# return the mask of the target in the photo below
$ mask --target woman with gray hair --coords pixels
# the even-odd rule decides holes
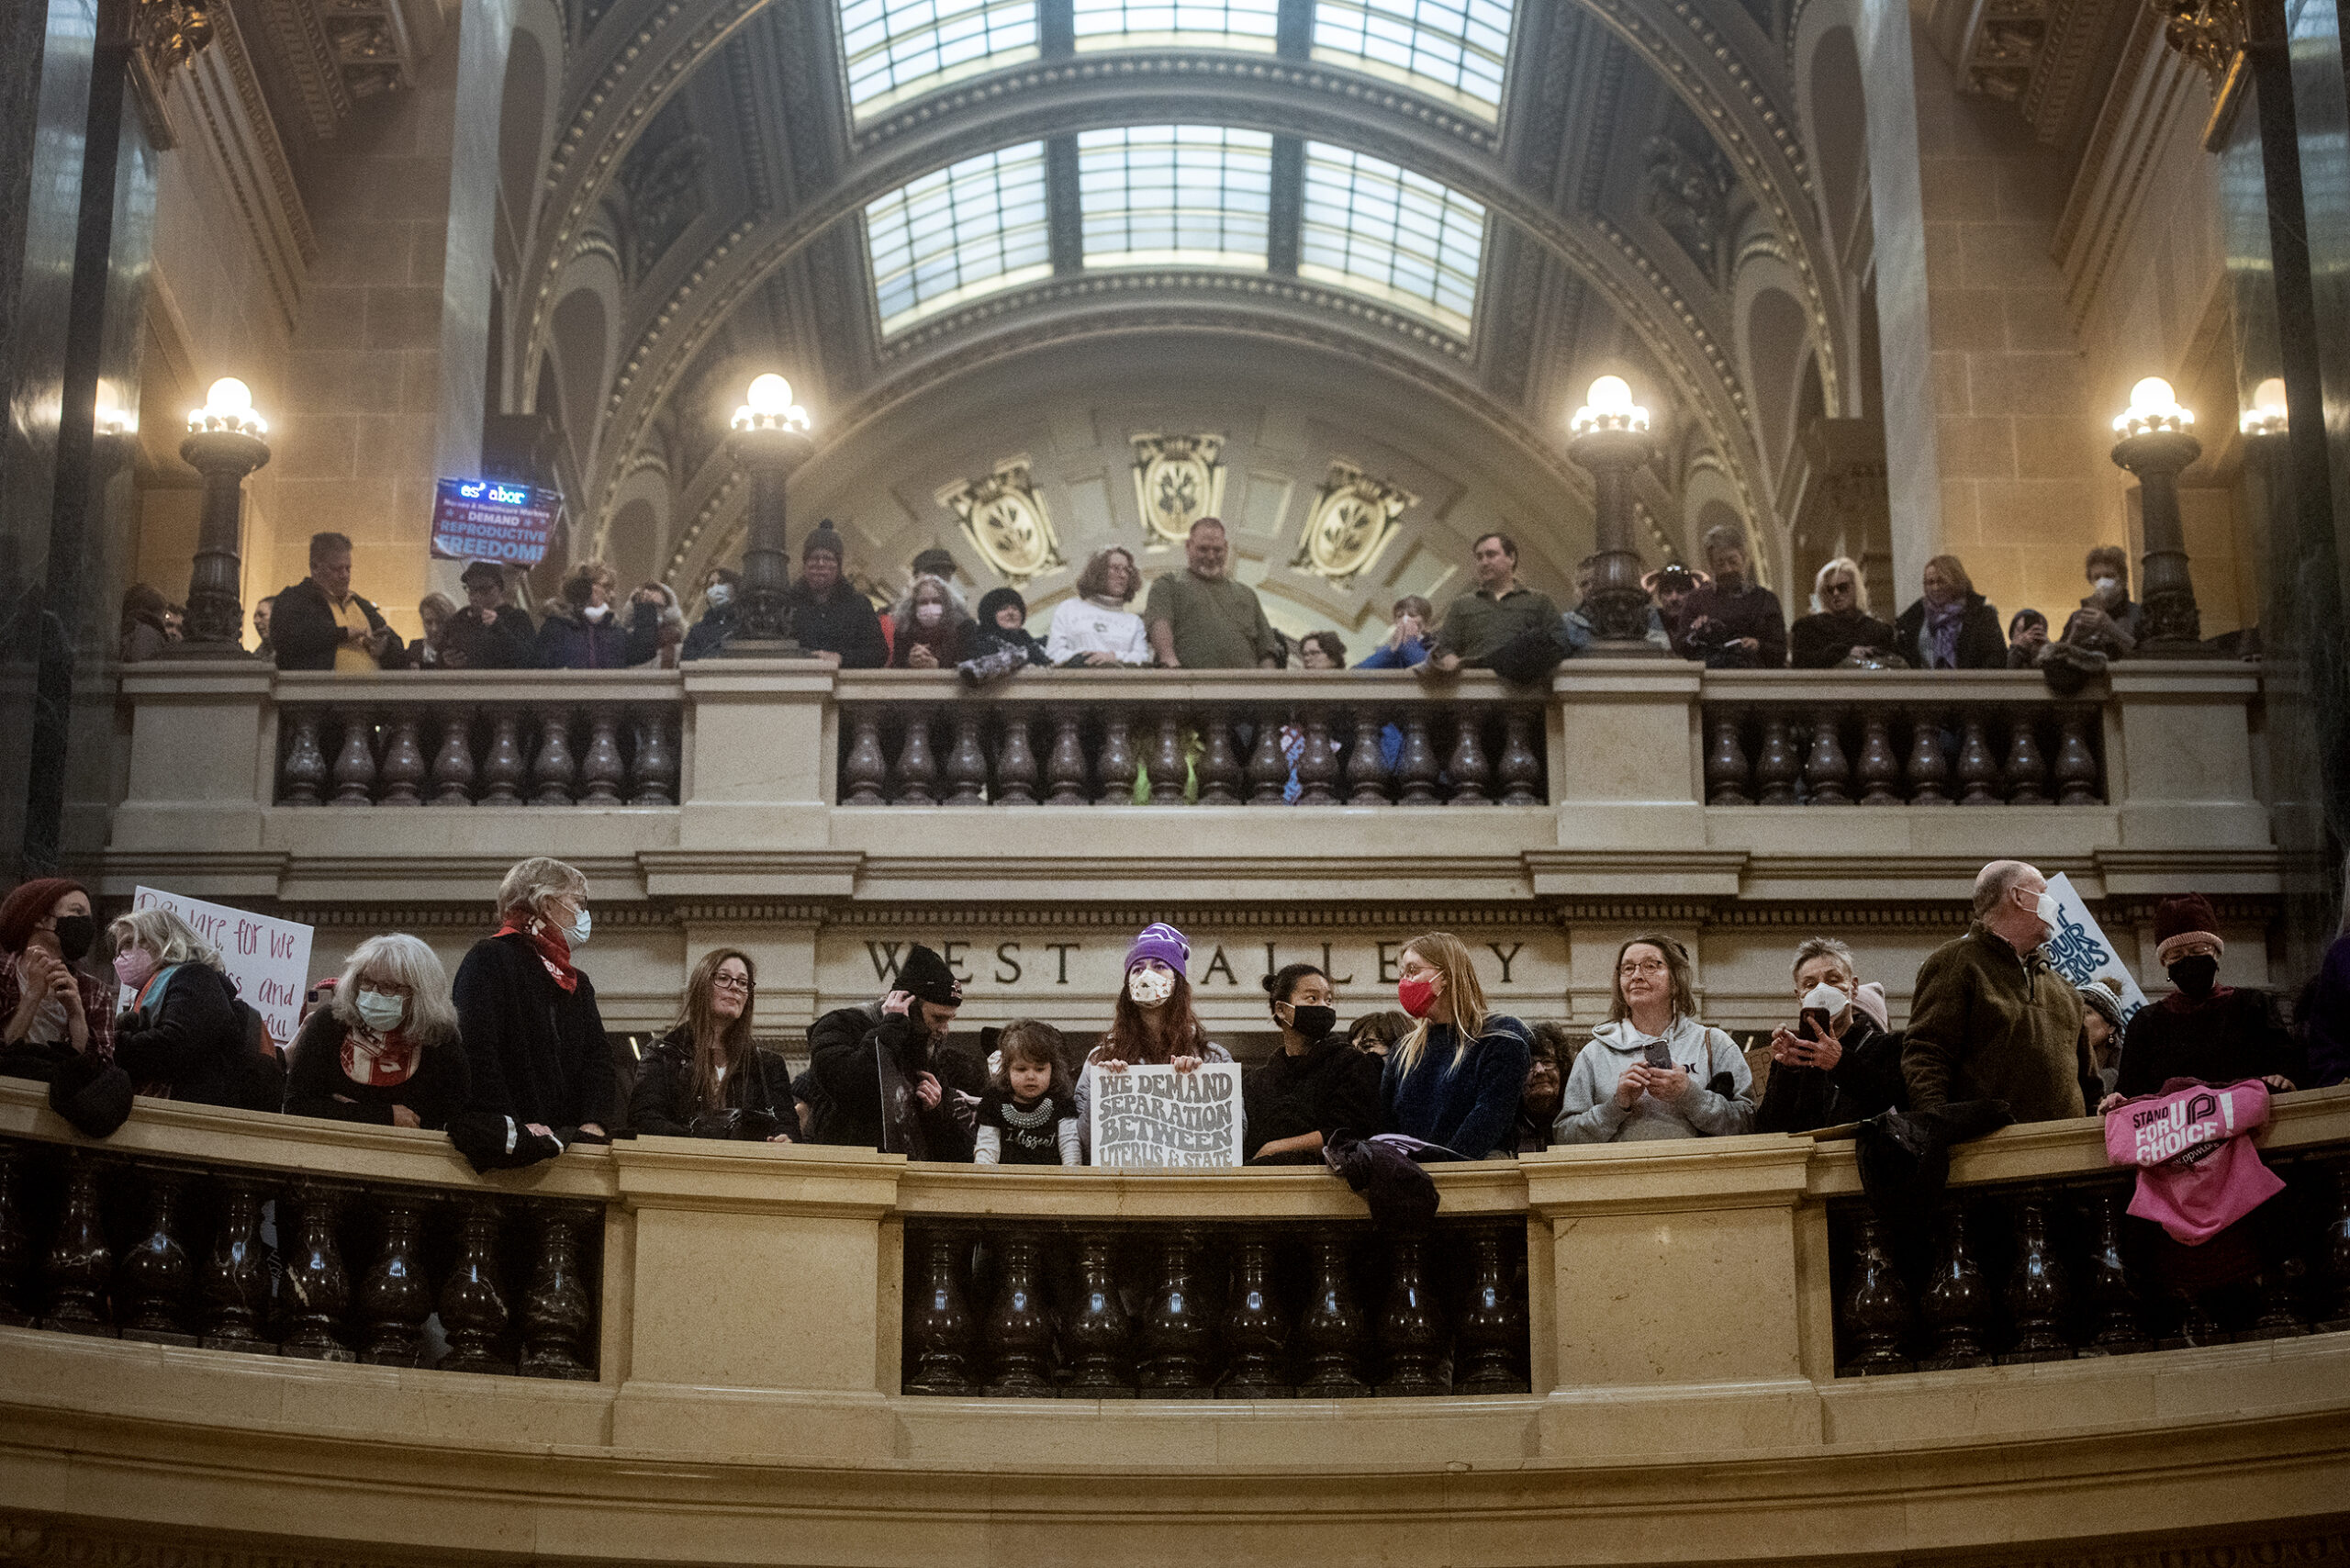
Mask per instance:
[[[442,964],[427,944],[410,935],[390,934],[368,938],[354,950],[328,1002],[305,1021],[294,1050],[284,1107],[288,1114],[439,1130],[464,1106],[470,1079]]]
[[[132,1005],[115,1025],[114,1059],[144,1093],[196,1103],[275,1110],[277,1103],[257,1104],[248,1068],[252,1054],[247,1025],[234,986],[222,969],[220,956],[174,913],[151,907],[117,918],[108,928],[117,979],[133,996]]]
[[[452,1139],[478,1169],[529,1164],[558,1155],[573,1140],[607,1141],[605,1123],[616,1111],[616,1077],[591,982],[573,960],[591,931],[587,879],[576,868],[552,857],[533,857],[512,866],[498,891],[499,928],[470,949],[455,978],[452,994],[472,1080],[466,1112],[451,1122]]]

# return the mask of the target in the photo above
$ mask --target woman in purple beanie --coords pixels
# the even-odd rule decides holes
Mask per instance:
[[[1089,1055],[1075,1086],[1076,1110],[1080,1139],[1090,1146],[1091,1111],[1094,1073],[1125,1071],[1129,1065],[1171,1065],[1179,1073],[1195,1070],[1203,1061],[1230,1062],[1230,1053],[1211,1040],[1193,1010],[1186,968],[1191,952],[1187,939],[1169,924],[1154,923],[1139,933],[1127,952],[1112,1025]]]

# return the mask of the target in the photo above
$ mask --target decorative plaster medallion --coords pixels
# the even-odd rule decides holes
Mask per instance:
[[[1192,525],[1203,517],[1220,517],[1225,472],[1221,457],[1223,437],[1206,434],[1166,435],[1151,432],[1131,436],[1138,506],[1147,531],[1156,540],[1179,543],[1186,539]]]
[[[1387,481],[1373,478],[1345,459],[1334,458],[1306,523],[1298,554],[1292,564],[1337,582],[1350,578],[1371,566],[1399,530],[1400,515],[1416,502],[1417,498]]]
[[[1014,583],[1024,582],[1064,563],[1057,539],[1032,480],[1029,459],[1024,455],[998,463],[990,476],[946,487],[936,496],[940,503],[953,510],[974,545],[997,571]]]

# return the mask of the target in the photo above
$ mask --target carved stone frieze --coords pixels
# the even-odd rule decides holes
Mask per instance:
[[[1666,128],[1650,138],[1645,149],[1643,203],[1648,214],[1662,226],[1703,275],[1718,289],[1724,281],[1723,263],[1731,217],[1731,197],[1737,185],[1736,173],[1719,149],[1677,104]]]
[[[1213,434],[1164,434],[1147,431],[1131,437],[1137,504],[1147,530],[1158,540],[1181,542],[1200,518],[1220,516],[1226,472],[1222,461],[1223,437]]]
[[[1304,525],[1299,549],[1291,565],[1343,585],[1373,565],[1400,530],[1400,518],[1418,498],[1390,481],[1375,478],[1344,458],[1334,458]]]
[[[625,158],[618,183],[625,197],[628,239],[626,274],[632,285],[645,277],[704,208],[703,175],[711,150],[711,139],[695,131],[679,101],[666,108]]]
[[[293,79],[308,128],[319,140],[332,140],[359,104],[407,86],[420,58],[408,0],[259,0],[257,7]]]
[[[990,475],[943,487],[935,498],[956,514],[962,531],[988,563],[1016,586],[1065,564],[1041,495],[1036,492],[1029,457],[1023,455],[996,464]]]

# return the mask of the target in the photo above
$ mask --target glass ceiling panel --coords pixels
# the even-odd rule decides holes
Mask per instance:
[[[855,118],[863,118],[912,96],[975,73],[1037,57],[1036,0],[839,0],[839,15],[849,99]]]
[[[1314,56],[1320,61],[1362,70],[1440,96],[1486,118],[1497,118],[1513,17],[1513,0],[1315,0]]]
[[[1268,133],[1211,126],[1169,125],[1084,131],[1078,138],[1084,265],[1091,267],[1178,264],[1262,270],[1267,263],[1272,137]]]
[[[1075,36],[1079,50],[1180,45],[1184,47],[1244,49],[1270,52],[1275,47],[1280,0],[1075,0]]]
[[[935,172],[869,204],[865,210],[866,237],[884,336],[975,297],[1051,275],[1044,143],[1037,141],[981,154]]]
[[[1302,277],[1354,290],[1436,322],[1464,339],[1471,332],[1485,223],[1484,207],[1444,185],[1380,159],[1328,144],[1309,141],[1306,148],[1299,272]]]

